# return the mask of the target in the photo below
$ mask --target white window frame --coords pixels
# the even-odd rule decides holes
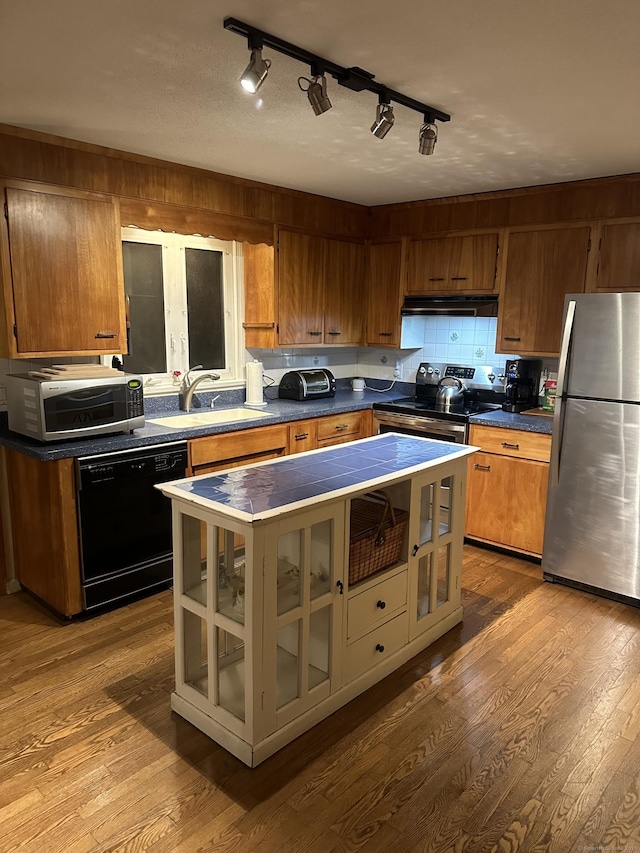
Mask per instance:
[[[215,382],[205,380],[200,386],[201,390],[237,387],[243,384],[243,372],[242,296],[239,281],[238,245],[233,241],[222,241],[215,238],[145,230],[134,226],[122,227],[122,242],[137,242],[162,246],[165,335],[167,373],[144,374],[145,394],[176,393],[182,380],[190,366],[187,362],[188,354],[188,328],[185,251],[188,247],[222,252],[223,257],[223,286],[226,369],[215,368],[221,379]],[[191,371],[191,379],[207,371]],[[104,356],[102,361],[109,364],[112,356]],[[176,381],[173,371],[180,371],[181,375]]]

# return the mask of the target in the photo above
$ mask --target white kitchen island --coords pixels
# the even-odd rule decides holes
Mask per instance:
[[[379,436],[228,471],[173,482],[158,486],[173,502],[176,682],[171,708],[247,764],[253,767],[411,658],[462,620],[460,585],[467,457],[477,448],[389,433]],[[351,501],[375,489],[384,489],[395,508],[409,512],[397,562],[355,584],[348,583]]]

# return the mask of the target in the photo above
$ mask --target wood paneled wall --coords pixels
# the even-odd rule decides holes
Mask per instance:
[[[629,175],[463,196],[380,206],[371,209],[371,237],[376,238],[395,236],[414,236],[440,232],[588,220],[633,216],[640,215],[640,173]]]
[[[0,175],[113,194],[121,199],[122,223],[189,233],[213,234],[218,237],[256,243],[273,241],[273,226],[294,226],[307,231],[361,238],[376,238],[423,235],[453,231],[612,218],[640,215],[640,173],[575,182],[381,206],[371,208],[90,144],[0,124]]]
[[[166,221],[203,233],[219,232],[214,236],[257,242],[272,242],[274,225],[297,226],[312,231],[327,232],[342,236],[366,237],[369,229],[369,209],[363,206],[229,176],[15,127],[0,124],[0,175],[111,194],[123,200],[122,223],[158,228]]]

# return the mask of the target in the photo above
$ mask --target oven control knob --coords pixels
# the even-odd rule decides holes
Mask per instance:
[[[505,374],[500,374],[499,373],[498,378],[500,382],[504,382],[506,378]]]
[[[436,375],[440,375],[441,372],[440,369],[436,368],[435,367],[434,372]]]
[[[495,374],[491,373],[487,375],[489,380],[492,384],[495,380]]]
[[[424,375],[427,373],[433,373],[432,368],[425,369],[425,368],[421,366],[418,370],[418,374],[420,375]]]

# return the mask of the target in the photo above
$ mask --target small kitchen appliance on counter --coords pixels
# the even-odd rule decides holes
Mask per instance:
[[[315,368],[287,372],[282,378],[279,385],[279,398],[301,401],[335,396],[336,383],[332,372],[325,368]]]
[[[79,364],[56,370],[52,368],[24,374],[7,375],[7,401],[9,429],[42,442],[128,432],[145,426],[142,377],[98,365],[87,366],[84,372]]]
[[[505,400],[502,405],[504,411],[515,413],[537,407],[542,366],[542,361],[538,359],[515,358],[507,360],[505,370]]]

